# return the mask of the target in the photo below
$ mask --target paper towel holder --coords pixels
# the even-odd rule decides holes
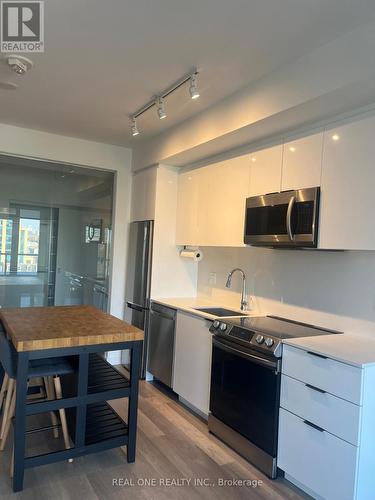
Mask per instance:
[[[184,245],[182,249],[181,249],[179,253],[181,258],[190,259],[196,262],[200,262],[202,260],[203,256],[203,252],[196,246]]]

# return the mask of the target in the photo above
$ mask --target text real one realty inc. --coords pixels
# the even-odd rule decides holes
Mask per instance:
[[[214,482],[209,478],[140,478],[136,479],[130,478],[112,478],[112,486],[127,487],[143,486],[154,487],[160,486],[169,487],[182,487],[186,486],[205,487],[246,487],[254,488],[262,485],[262,481],[255,479],[239,479],[235,478],[229,479],[219,478]]]

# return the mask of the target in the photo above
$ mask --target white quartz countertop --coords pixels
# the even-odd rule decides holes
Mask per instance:
[[[327,335],[290,339],[284,340],[283,343],[291,346],[323,355],[341,362],[361,368],[371,365],[375,365],[375,340],[367,336],[348,334],[331,334]]]
[[[375,339],[368,336],[349,334],[331,334],[308,337],[288,339],[284,340],[283,343],[298,348],[311,351],[347,364],[362,368],[365,366],[375,365]],[[190,298],[153,298],[152,301],[180,311],[186,312],[212,321],[218,317],[202,311],[197,311],[196,308],[217,307],[229,309],[238,312],[242,311],[228,304],[199,297],[192,297]],[[254,311],[249,311],[243,314],[245,316],[264,316],[268,313],[261,313]]]
[[[244,316],[259,316],[259,313],[249,311],[245,312],[241,312],[240,310],[225,303],[213,302],[203,298],[195,297],[190,298],[153,298],[152,301],[172,308],[178,310],[182,311],[201,317],[212,320],[218,317],[203,311],[197,311],[196,308],[216,307],[228,309],[240,313]],[[227,316],[224,318],[228,318],[232,316]]]

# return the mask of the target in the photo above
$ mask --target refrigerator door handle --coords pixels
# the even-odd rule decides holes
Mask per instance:
[[[147,309],[131,302],[127,301],[127,303],[126,303],[129,308],[140,312],[142,312]]]

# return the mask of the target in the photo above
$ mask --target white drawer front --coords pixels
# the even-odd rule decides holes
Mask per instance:
[[[289,411],[323,428],[338,437],[345,440],[358,447],[359,441],[360,415],[361,407],[352,403],[332,395],[326,392],[324,393],[318,391],[312,387],[308,387],[305,383],[296,380],[286,375],[282,375],[281,386],[281,395],[280,406]]]
[[[320,357],[303,350],[287,345],[283,345],[283,351],[282,372],[303,382],[310,384],[356,404],[361,404],[361,392],[362,370],[358,368],[327,358]]]
[[[279,428],[278,461],[278,467],[320,496],[328,500],[352,500],[355,496],[355,483],[357,456],[357,448],[325,431],[321,432],[307,425],[303,420],[284,409],[280,409]]]

